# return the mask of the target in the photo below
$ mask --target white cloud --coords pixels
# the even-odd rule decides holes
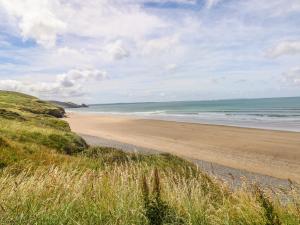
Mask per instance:
[[[128,57],[129,57],[130,53],[129,52],[121,40],[117,40],[117,41],[107,44],[104,48],[104,52],[108,54],[111,59],[118,60]]]
[[[66,36],[67,35],[76,35],[80,37],[102,38],[110,40],[114,40],[121,37],[136,40],[142,39],[156,29],[162,28],[168,25],[156,15],[146,13],[138,3],[127,4],[121,1],[95,0],[87,0],[83,1],[75,0],[64,1],[60,0],[0,0],[0,8],[4,9],[6,13],[11,19],[12,25],[18,28],[23,38],[26,39],[32,38],[39,44],[45,47],[51,47],[55,46],[58,35]]]
[[[66,47],[61,47],[63,48],[58,48],[57,51],[58,54],[62,56],[81,55],[82,53],[82,52],[72,48]]]
[[[36,95],[47,98],[72,97],[76,96],[80,96],[85,94],[89,91],[85,87],[88,81],[93,81],[93,82],[102,80],[107,77],[107,72],[94,69],[85,69],[81,70],[77,69],[73,69],[64,74],[60,74],[56,76],[56,80],[52,82],[27,82],[16,80],[0,80],[0,89],[14,91],[18,91]]]
[[[57,92],[60,88],[58,83],[49,83],[41,82],[33,83],[31,82],[29,83],[17,80],[0,80],[0,89],[4,90],[15,91],[23,92],[31,94],[38,94],[42,95],[44,93],[53,94]]]
[[[23,87],[22,82],[15,80],[0,80],[0,89],[6,90],[17,91],[22,91]]]
[[[292,69],[288,72],[283,74],[284,78],[284,82],[285,81],[290,84],[293,85],[297,85],[297,86],[299,85],[300,87],[300,68],[298,67]]]
[[[33,38],[40,44],[46,47],[53,47],[55,44],[57,35],[63,33],[67,27],[66,23],[59,19],[55,13],[54,8],[61,7],[59,1],[39,0],[0,0],[0,6],[2,6],[10,17],[12,17],[20,30],[22,37],[25,39]]]
[[[197,0],[154,0],[153,2],[163,3],[176,2],[174,3],[185,4],[196,4],[197,2]],[[141,1],[147,2],[147,0],[143,0]]]
[[[211,8],[215,6],[220,2],[222,1],[220,0],[206,0],[206,7],[210,9]]]
[[[107,73],[105,71],[93,70],[82,70],[74,69],[64,74],[60,75],[57,76],[57,81],[60,86],[65,87],[73,87],[79,85],[80,85],[80,83],[89,81],[90,80],[101,80],[106,78],[107,77]]]
[[[241,5],[240,6],[243,10],[247,12],[247,11],[252,13],[259,14],[265,18],[265,19],[269,17],[283,17],[292,13],[296,13],[300,12],[300,1],[298,0],[289,0],[287,4],[287,0],[272,0],[274,1],[266,0],[252,0],[250,1],[241,1]]]
[[[300,41],[285,41],[278,44],[273,48],[268,51],[268,55],[271,57],[277,57],[285,55],[289,55],[300,54]]]
[[[156,29],[165,27],[167,24],[157,16],[148,13],[137,4],[125,4],[121,1],[113,1],[103,0],[99,1],[93,0],[88,0],[84,1],[76,1],[76,7],[71,7],[69,14],[66,19],[69,25],[69,32],[74,34],[87,36],[90,37],[103,37],[107,39],[127,38],[135,40],[143,38],[152,32]]]
[[[197,0],[151,0],[151,2],[160,3],[164,4],[165,3],[170,3],[170,2],[174,3],[185,4],[196,4],[197,2]],[[119,0],[119,1],[131,3],[146,3],[150,1],[148,0]]]
[[[177,64],[170,64],[166,65],[165,69],[168,71],[171,71],[176,69],[177,68]]]
[[[4,40],[3,39],[0,35],[0,48],[4,48],[12,46],[11,45],[8,41]]]
[[[172,36],[167,36],[149,40],[145,42],[140,43],[139,47],[141,50],[142,55],[148,55],[166,53],[170,52],[178,47],[180,39],[178,34],[176,34]]]

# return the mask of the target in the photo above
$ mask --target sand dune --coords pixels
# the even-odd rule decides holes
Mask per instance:
[[[232,127],[227,126],[207,125],[156,120],[144,119],[131,117],[90,115],[75,113],[70,113],[66,120],[70,123],[71,129],[75,132],[104,138],[170,153],[189,158],[203,160],[220,164],[226,166],[285,179],[289,178],[296,181],[300,182],[300,133],[275,131]]]

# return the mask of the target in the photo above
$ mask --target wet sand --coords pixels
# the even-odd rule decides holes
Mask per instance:
[[[139,147],[146,149],[150,149],[161,152],[167,152],[193,160],[200,160],[222,166],[283,179],[289,179],[300,182],[300,133],[295,132],[275,131],[266,130],[213,125],[207,125],[157,120],[118,116],[108,116],[74,113],[70,113],[66,119],[70,124],[72,130],[82,135],[87,135]]]

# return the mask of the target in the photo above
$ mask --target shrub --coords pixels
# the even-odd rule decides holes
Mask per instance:
[[[142,182],[142,186],[144,203],[145,215],[147,218],[150,225],[154,225],[173,224],[173,225],[178,224],[184,224],[184,220],[177,215],[176,211],[165,202],[161,197],[161,189],[159,173],[157,168],[156,167],[154,171],[153,182],[153,186],[152,193],[150,193],[150,189],[146,178],[144,175]]]
[[[0,118],[11,120],[25,121],[26,119],[22,116],[19,114],[15,112],[4,109],[0,109]]]
[[[99,159],[100,159],[104,162],[111,163],[123,163],[127,162],[132,159],[133,159],[132,155],[120,150],[108,147],[90,147],[84,151],[84,155],[90,158]]]
[[[63,131],[71,131],[70,128],[69,124],[66,121],[57,119],[50,116],[49,117],[41,116],[36,116],[34,119],[33,124],[42,127],[51,128]]]
[[[83,150],[87,148],[87,144],[86,143],[83,139],[78,136],[71,133],[67,133],[63,134],[51,134],[46,137],[46,139],[43,144],[44,144],[49,147],[54,148],[63,153],[69,154],[70,155],[76,153],[82,152]]]
[[[19,131],[19,133],[14,137],[17,141],[25,143],[25,142],[30,143],[34,143],[42,145],[47,147],[51,149],[54,149],[61,153],[65,153],[70,155],[73,154],[81,152],[88,147],[88,146],[84,140],[80,137],[73,133],[69,132],[65,132],[47,133],[43,130],[39,131],[26,131],[22,130],[24,131]]]
[[[41,107],[37,106],[36,108],[22,107],[21,106],[20,110],[28,112],[35,114],[43,114],[52,116],[58,118],[63,118],[65,113],[64,109],[59,107],[55,107],[51,108]]]
[[[65,110],[63,108],[59,107],[55,108],[45,110],[44,114],[45,112],[45,114],[53,116],[57,118],[63,118],[65,113]]]

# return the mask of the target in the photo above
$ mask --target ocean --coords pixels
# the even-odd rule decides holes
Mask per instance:
[[[207,124],[226,125],[242,127],[259,128],[277,130],[295,131],[300,132],[300,97],[287,97],[285,98],[246,99],[222,100],[196,101],[160,102],[130,103],[100,104],[91,105],[87,108],[71,109],[70,111],[106,114],[125,115],[132,115],[144,118],[167,120],[183,122],[189,122]]]

